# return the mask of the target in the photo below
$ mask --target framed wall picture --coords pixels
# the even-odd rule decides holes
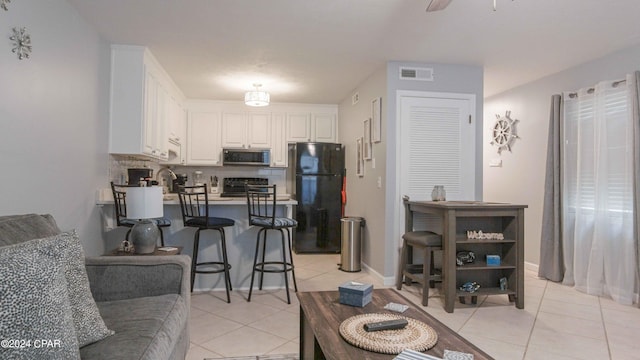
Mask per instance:
[[[372,159],[372,152],[371,131],[371,118],[364,120],[363,153],[363,159],[368,160]]]
[[[373,99],[372,104],[372,141],[376,143],[381,142],[381,98],[380,97]]]
[[[364,175],[364,169],[363,148],[363,138],[361,137],[356,139],[356,173],[359,177],[363,177]]]

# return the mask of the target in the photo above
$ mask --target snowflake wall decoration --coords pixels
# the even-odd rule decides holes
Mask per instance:
[[[7,4],[8,4],[12,1],[10,0],[0,0],[0,8],[1,8],[6,11],[8,11],[8,9]]]
[[[23,60],[21,59],[29,58],[32,50],[31,41],[30,35],[26,31],[25,27],[17,28],[13,27],[13,35],[9,38],[13,43],[14,47],[12,50],[12,52],[17,54],[19,60]]]

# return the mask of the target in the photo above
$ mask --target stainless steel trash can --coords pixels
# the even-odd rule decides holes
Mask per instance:
[[[341,219],[341,257],[340,270],[348,272],[356,272],[361,271],[361,256],[362,236],[363,234],[362,229],[365,225],[365,219],[360,217],[346,217]]]

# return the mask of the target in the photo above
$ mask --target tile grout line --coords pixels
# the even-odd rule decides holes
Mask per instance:
[[[613,359],[611,348],[609,341],[609,337],[608,335],[606,323],[605,321],[603,312],[602,307],[601,297],[599,295],[598,298],[598,302],[600,315],[603,328],[604,332],[605,340],[609,357],[609,359]]]
[[[523,354],[523,360],[526,359],[527,354],[529,350],[529,347],[533,332],[538,321],[538,317],[540,313],[541,307],[547,293],[548,287],[548,281],[550,280],[545,280],[545,284],[543,292],[535,314],[534,320],[530,331],[527,340],[524,353]]]

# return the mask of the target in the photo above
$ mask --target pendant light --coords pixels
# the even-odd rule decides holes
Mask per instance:
[[[256,90],[246,92],[245,97],[245,104],[249,106],[256,107],[268,106],[270,101],[270,97],[269,93],[264,91],[260,91],[261,84],[253,84]]]

